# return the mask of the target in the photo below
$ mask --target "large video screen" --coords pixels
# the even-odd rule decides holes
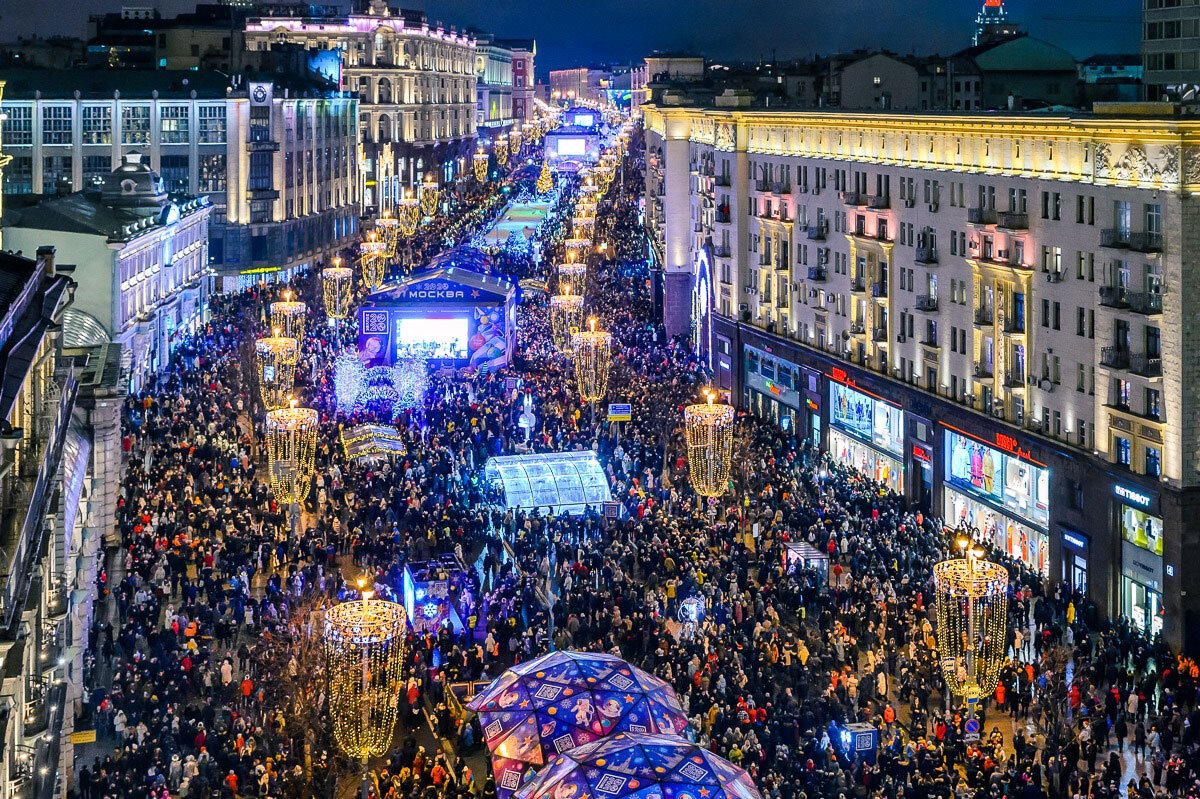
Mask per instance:
[[[895,454],[903,454],[903,411],[887,403],[873,398],[863,393],[836,382],[830,382],[830,416],[832,424]]]
[[[559,138],[557,141],[557,150],[559,156],[582,156],[586,154],[586,139],[581,138]]]
[[[1048,526],[1049,468],[1037,466],[1017,457],[947,429],[945,434],[946,456],[946,481],[953,486],[993,502],[1024,518],[1044,527]]]
[[[578,113],[574,115],[575,125],[583,127],[590,127],[595,123],[595,118],[593,114],[582,113]]]
[[[404,318],[397,321],[397,357],[421,356],[428,358],[466,358],[468,354],[468,319],[461,317],[451,318]]]

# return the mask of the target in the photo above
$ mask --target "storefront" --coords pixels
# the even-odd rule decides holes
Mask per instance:
[[[1088,592],[1088,578],[1090,551],[1090,537],[1078,531],[1064,528],[1061,532],[1061,557],[1062,569],[1061,578],[1064,583],[1085,596]]]
[[[946,524],[956,528],[962,526],[972,530],[974,535],[1045,576],[1049,575],[1048,505],[1050,469],[1025,455],[1010,436],[997,436],[1007,447],[1003,450],[971,435],[943,424],[945,477],[943,491]]]
[[[904,470],[901,458],[904,452],[904,412],[898,407],[872,394],[831,379],[829,383],[829,452],[836,461],[854,468],[863,474],[884,484],[899,495],[904,493]]]
[[[1154,635],[1162,629],[1163,615],[1162,597],[1164,574],[1163,551],[1163,519],[1151,513],[1157,506],[1158,496],[1127,486],[1118,484],[1113,486],[1122,557],[1120,596],[1120,609],[1122,614],[1130,619],[1136,628]]]
[[[743,386],[745,405],[755,415],[772,421],[788,432],[797,431],[801,435],[806,434],[796,426],[805,419],[801,414],[801,395],[796,389],[800,374],[796,366],[755,347],[745,346],[744,351],[744,377]]]

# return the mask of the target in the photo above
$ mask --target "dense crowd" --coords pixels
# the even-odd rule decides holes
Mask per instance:
[[[745,415],[738,420],[734,492],[711,512],[690,489],[677,423],[711,377],[690,341],[668,340],[654,318],[652,284],[638,218],[642,145],[635,138],[620,179],[601,206],[595,239],[610,245],[589,272],[589,308],[618,341],[609,394],[633,403],[633,422],[615,425],[593,418],[573,390],[570,363],[551,345],[545,296],[527,295],[519,309],[519,342],[512,368],[468,378],[433,376],[421,404],[394,414],[407,451],[388,460],[349,461],[339,442],[339,426],[371,417],[371,409],[340,418],[332,401],[331,363],[351,342],[352,332],[325,326],[313,275],[291,285],[312,308],[297,381],[299,394],[322,413],[316,468],[298,536],[261,479],[253,378],[242,368],[264,307],[283,287],[268,286],[214,301],[210,324],[182,347],[172,369],[125,404],[126,467],[118,524],[121,545],[109,558],[116,617],[96,630],[101,643],[90,710],[111,752],[81,764],[74,792],[84,799],[331,796],[348,770],[333,746],[296,722],[294,694],[306,666],[296,622],[308,606],[353,595],[352,578],[364,572],[386,593],[406,563],[452,554],[467,570],[466,583],[456,597],[465,630],[410,636],[411,663],[395,753],[373,767],[372,791],[387,798],[495,796],[476,721],[459,713],[448,684],[495,677],[507,667],[554,647],[616,652],[674,685],[697,740],[746,768],[767,797],[1041,797],[1197,794],[1197,668],[1121,622],[1109,623],[1081,598],[1010,561],[1009,662],[994,696],[982,705],[982,739],[967,740],[964,708],[948,698],[935,657],[930,569],[947,554],[948,532],[878,484],[835,463],[793,432]],[[479,475],[489,455],[595,448],[625,514],[614,522],[594,511],[572,516],[502,510]],[[502,255],[496,270],[545,280],[562,253],[574,184],[563,182],[565,200],[541,232],[542,258]],[[858,721],[881,730],[877,764],[851,762],[830,742],[831,725]],[[415,257],[425,259],[500,214],[501,200],[487,205],[422,236]],[[783,549],[800,540],[828,555],[828,568],[787,568]],[[700,618],[680,617],[681,604],[694,597],[703,609]],[[518,424],[528,400],[537,419],[529,433]],[[1128,747],[1137,764],[1132,781],[1124,759]]]

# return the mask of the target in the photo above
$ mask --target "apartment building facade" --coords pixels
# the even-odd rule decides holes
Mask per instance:
[[[648,107],[646,225],[663,271],[667,333],[690,336],[708,353],[719,383],[740,404],[820,443],[833,457],[878,479],[954,527],[962,525],[1029,569],[1081,590],[1102,608],[1191,647],[1199,601],[1182,564],[1193,552],[1200,482],[1197,429],[1197,326],[1183,310],[1196,278],[1183,267],[1196,240],[1200,162],[1196,123],[1159,119],[769,112]]]
[[[429,173],[443,184],[470,170],[476,132],[476,42],[468,35],[434,25],[417,12],[394,13],[382,0],[372,0],[365,14],[320,17],[276,15],[249,18],[244,36],[248,50],[266,51],[278,44],[298,44],[307,49],[336,50],[342,54],[342,85],[357,94],[361,102],[358,137],[361,142],[362,201],[366,212],[393,205],[400,191],[420,184]]]
[[[1143,88],[1145,99],[1152,101],[1162,100],[1170,92],[1176,97],[1200,87],[1200,5],[1193,0],[1142,0],[1142,37],[1141,44]]]
[[[99,188],[130,151],[137,151],[173,195],[207,195],[212,205],[209,256],[218,290],[230,290],[260,280],[286,276],[324,261],[354,238],[360,207],[358,160],[357,98],[298,78],[250,82],[216,73],[112,70],[100,73],[102,89],[96,89],[96,76],[71,70],[16,70],[0,73],[9,79],[9,92],[3,104],[5,145],[12,160],[3,177],[6,194],[51,194]]]

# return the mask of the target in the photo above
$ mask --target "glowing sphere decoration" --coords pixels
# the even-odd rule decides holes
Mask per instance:
[[[341,258],[334,258],[334,265],[322,270],[323,300],[327,318],[332,322],[349,317],[352,293],[353,270],[341,266]]]
[[[1007,570],[998,564],[982,560],[983,550],[964,536],[959,541],[965,557],[946,560],[934,565],[934,595],[937,623],[936,634],[943,677],[952,693],[972,702],[990,695],[996,688],[1001,670],[1006,662],[1008,593],[1009,577]]]
[[[685,408],[684,417],[688,467],[693,489],[702,497],[718,497],[727,492],[730,474],[735,411],[731,405],[713,402],[714,396],[712,392],[706,392],[706,403],[690,405]]]
[[[669,735],[681,743],[687,742],[676,737],[687,730],[688,721],[671,685],[607,653],[555,651],[509,669],[471,700],[468,707],[478,712],[496,777],[498,796],[507,797],[520,787],[526,772],[540,768],[560,754],[589,743],[637,729]]]
[[[366,376],[364,367],[357,353],[353,351],[346,351],[337,356],[334,363],[333,376],[336,402],[339,410],[344,413],[348,412],[354,408],[358,398],[366,384]]]
[[[477,181],[482,182],[486,181],[488,176],[489,157],[482,147],[479,147],[473,157],[473,167],[474,175]]]
[[[427,217],[431,217],[436,214],[439,196],[439,189],[437,181],[432,173],[427,173],[421,185],[420,204],[420,209],[422,214]]]
[[[285,505],[303,502],[310,489],[310,479],[313,474],[319,414],[314,409],[297,407],[293,399],[289,407],[268,411],[266,415],[266,439],[268,455],[268,473],[270,490],[278,502]]]
[[[255,343],[256,366],[261,398],[264,406],[268,411],[286,407],[293,391],[295,370],[299,357],[299,344],[296,339],[279,335],[277,329],[274,335],[258,339]]]
[[[584,314],[582,295],[561,294],[550,297],[550,308],[552,337],[556,348],[560,352],[569,354],[571,350],[572,337],[581,327]]]

